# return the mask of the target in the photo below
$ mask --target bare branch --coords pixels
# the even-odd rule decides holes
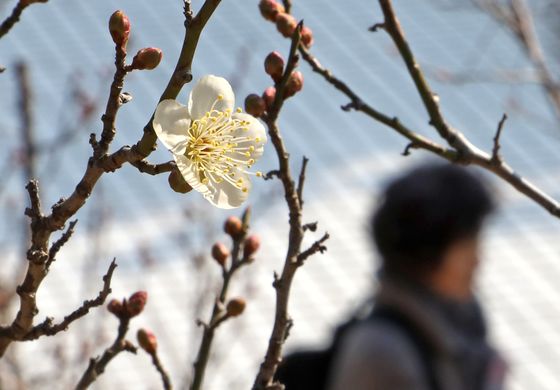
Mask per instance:
[[[116,357],[120,352],[127,351],[136,354],[137,348],[131,343],[125,339],[129,324],[131,318],[124,316],[119,318],[119,324],[117,336],[112,345],[106,349],[100,357],[90,359],[89,365],[75,388],[77,390],[82,390],[86,389],[104,372],[106,367],[114,357]]]
[[[537,34],[533,18],[532,11],[525,0],[509,0],[507,4],[499,3],[494,0],[476,0],[475,4],[508,28],[516,37],[523,50],[525,51],[529,59],[533,64],[538,74],[539,81],[547,95],[553,107],[556,117],[560,120],[560,81],[554,77],[546,58]]]
[[[49,256],[45,266],[47,270],[49,269],[51,264],[56,260],[56,256],[59,251],[68,241],[71,237],[74,232],[75,225],[77,224],[78,220],[73,220],[75,221],[71,221],[68,228],[57,241],[54,242],[49,251]]]
[[[151,359],[152,357],[152,362],[154,366],[160,375],[161,377],[163,386],[165,390],[172,390],[172,384],[169,375],[163,366],[161,362],[157,353],[157,352],[153,353],[150,353]]]
[[[498,124],[495,136],[493,140],[494,141],[494,145],[493,147],[491,160],[495,162],[496,164],[500,164],[504,162],[500,153],[501,144],[500,146],[500,139],[503,127],[507,118],[507,114],[504,113],[501,119]]]
[[[249,264],[250,259],[245,259],[241,254],[241,248],[247,234],[250,210],[248,207],[242,216],[243,226],[242,232],[239,236],[233,237],[233,247],[231,253],[231,261],[228,269],[226,264],[222,264],[222,285],[218,296],[214,303],[210,320],[206,323],[198,318],[197,324],[203,327],[203,333],[201,341],[194,365],[194,371],[190,390],[197,390],[201,389],[216,329],[225,321],[231,317],[225,309],[228,291],[230,283],[236,271],[244,265]]]
[[[122,91],[124,84],[124,79],[127,73],[127,70],[125,65],[126,49],[124,45],[116,44],[115,47],[115,74],[110,89],[110,93],[106,107],[105,112],[102,116],[103,127],[100,140],[96,145],[93,156],[96,160],[106,154],[110,145],[114,138],[116,133],[115,124],[117,113],[123,101],[121,98]]]
[[[176,166],[176,163],[173,161],[169,161],[165,163],[159,164],[152,164],[145,160],[136,161],[130,163],[137,168],[140,172],[149,174],[150,175],[157,175],[163,173],[171,172]]]
[[[21,136],[25,154],[24,168],[25,180],[37,179],[37,176],[35,168],[36,162],[36,149],[34,137],[34,129],[32,107],[32,94],[27,65],[23,62],[21,62],[16,65],[16,69],[19,87],[19,110],[21,119],[22,129]]]
[[[297,63],[298,59],[297,51],[300,46],[300,39],[302,24],[300,22],[293,35],[288,59],[285,71],[280,82],[276,84],[276,95],[275,100],[267,115],[263,119],[267,125],[270,139],[275,149],[279,164],[278,175],[283,185],[285,198],[289,211],[289,236],[288,247],[282,272],[280,276],[275,272],[273,285],[275,289],[276,297],[275,318],[264,359],[260,367],[252,388],[254,390],[262,390],[282,386],[272,381],[281,358],[283,345],[289,333],[292,323],[288,313],[288,305],[291,287],[296,272],[299,267],[298,258],[301,254],[301,245],[303,240],[304,230],[302,222],[302,194],[305,177],[306,160],[303,164],[297,188],[292,176],[289,161],[289,154],[282,139],[277,123],[277,119],[284,102],[283,92],[286,83]]]
[[[201,33],[210,18],[222,0],[206,0],[199,11],[190,23],[185,23],[189,26],[185,29],[185,35],[181,52],[174,71],[165,89],[160,98],[160,101],[167,99],[175,99],[184,85],[192,80],[191,66]],[[146,157],[154,150],[157,138],[152,126],[152,116],[144,129],[144,133],[141,139],[132,147],[136,153],[140,156],[139,160]]]
[[[298,266],[302,266],[306,259],[316,253],[324,253],[327,249],[327,247],[323,245],[330,237],[329,233],[325,233],[322,238],[316,241],[306,250],[300,253],[297,257],[297,262]]]
[[[6,18],[0,25],[0,39],[8,33],[11,29],[20,19],[22,13],[24,9],[28,6],[33,3],[45,3],[49,0],[36,0],[32,1],[28,0],[19,0],[18,2],[12,11],[11,15]]]
[[[305,179],[305,175],[307,166],[309,160],[305,155],[302,159],[302,163],[301,170],[299,175],[297,191],[299,201],[301,206],[303,206],[303,191]]]
[[[405,155],[412,148],[425,149],[451,162],[463,164],[470,164],[479,166],[493,173],[508,183],[518,191],[534,201],[554,216],[560,217],[560,204],[533,184],[521,176],[504,162],[497,164],[488,153],[484,152],[469,142],[462,133],[454,129],[450,134],[447,130],[451,128],[445,122],[441,116],[437,100],[432,93],[405,39],[399,24],[392,9],[391,2],[387,0],[380,0],[385,16],[391,22],[386,24],[386,29],[390,32],[390,36],[400,42],[399,52],[406,57],[405,62],[425,103],[432,124],[442,133],[447,136],[450,148],[439,145],[413,131],[401,123],[398,118],[393,118],[376,110],[367,104],[346,84],[321,65],[317,59],[311,55],[307,49],[300,45],[299,50],[304,60],[319,74],[328,82],[351,99],[351,103],[348,107],[362,112],[379,122],[393,129],[411,141],[405,150]]]
[[[111,292],[111,282],[113,273],[117,266],[115,258],[113,259],[106,274],[103,277],[104,284],[97,297],[91,300],[87,300],[77,309],[70,314],[64,317],[64,320],[57,324],[53,324],[53,320],[51,317],[47,317],[44,322],[32,328],[22,339],[26,341],[34,340],[42,336],[52,336],[62,331],[66,331],[71,323],[83,317],[89,313],[90,309],[103,305],[107,297]]]

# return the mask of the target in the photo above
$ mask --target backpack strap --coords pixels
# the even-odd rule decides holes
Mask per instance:
[[[397,310],[388,306],[376,306],[373,310],[369,318],[371,320],[384,320],[396,326],[405,333],[407,337],[412,343],[419,356],[422,367],[427,377],[430,390],[442,390],[437,377],[435,366],[435,352],[433,347],[421,333],[416,325],[408,318]]]

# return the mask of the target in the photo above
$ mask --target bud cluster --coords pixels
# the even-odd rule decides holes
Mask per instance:
[[[274,103],[276,96],[276,87],[272,86],[266,88],[262,95],[252,94],[248,95],[245,100],[245,108],[246,112],[256,117],[262,116],[265,112],[270,111]],[[272,79],[276,85],[281,81],[285,71],[285,61],[281,54],[274,50],[266,56],[264,63],[264,70]],[[283,98],[286,99],[293,96],[303,88],[303,74],[298,71],[293,71],[290,75],[284,87],[283,94]]]
[[[285,12],[285,9],[283,5],[274,0],[261,0],[259,3],[259,9],[263,18],[276,24],[276,28],[283,36],[288,38],[292,36],[297,26],[297,20],[291,15]],[[301,31],[301,43],[308,49],[313,43],[313,37],[312,30],[304,26]]]
[[[109,312],[122,319],[129,319],[138,315],[142,312],[146,304],[148,296],[146,291],[138,291],[133,294],[127,299],[126,298],[121,301],[113,299],[108,303],[107,308]]]
[[[109,31],[113,41],[117,45],[117,50],[125,53],[127,44],[129,39],[131,26],[130,21],[126,14],[122,10],[117,10],[110,17],[108,25]],[[134,57],[132,63],[128,67],[124,68],[129,71],[134,70],[151,70],[157,67],[161,61],[163,54],[159,48],[149,47],[147,48],[140,49]]]

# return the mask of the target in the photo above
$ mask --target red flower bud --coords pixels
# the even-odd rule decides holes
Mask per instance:
[[[120,10],[116,10],[111,16],[109,20],[109,30],[112,38],[115,44],[125,47],[129,37],[130,31],[130,22],[128,18],[124,12]]]
[[[180,193],[186,193],[191,192],[192,188],[185,180],[181,173],[177,169],[173,169],[168,177],[168,181],[169,185],[173,191]]]
[[[293,96],[303,88],[303,77],[302,73],[298,71],[293,71],[286,83],[286,85],[284,91],[284,97],[287,98]]]
[[[259,237],[255,235],[251,235],[245,240],[244,245],[244,250],[243,254],[245,259],[249,259],[250,258],[256,253],[260,246],[260,239]]]
[[[144,70],[151,70],[157,67],[162,59],[163,55],[162,51],[158,48],[149,47],[151,48],[146,48],[140,49],[134,57],[131,65],[129,66],[133,69]]]
[[[145,306],[148,297],[147,292],[143,291],[138,291],[131,295],[126,303],[126,312],[130,318],[136,316],[142,312]]]
[[[283,36],[287,38],[291,37],[295,30],[297,26],[297,22],[295,18],[289,14],[285,13],[282,13],[277,16],[276,21],[276,25],[277,29]]]
[[[227,247],[223,244],[218,242],[213,245],[211,250],[212,256],[221,266],[225,266],[228,256],[229,258],[230,253]]]
[[[255,117],[259,117],[265,112],[266,108],[266,104],[263,98],[255,94],[251,94],[246,97],[245,102],[245,111],[249,114]]]
[[[137,341],[141,348],[151,355],[156,353],[157,349],[157,339],[154,333],[146,329],[142,328],[137,331]]]
[[[108,311],[118,317],[120,317],[123,313],[123,307],[122,302],[116,299],[112,299],[107,305],[107,307]]]
[[[264,91],[262,96],[265,102],[267,110],[270,110],[274,102],[276,95],[276,88],[274,87],[269,87]]]
[[[265,72],[272,77],[275,82],[279,82],[281,80],[284,70],[284,65],[285,63],[283,58],[280,53],[274,51],[266,56],[264,64]]]
[[[240,236],[243,232],[243,226],[242,221],[238,218],[234,216],[229,216],[231,217],[228,217],[224,225],[224,231],[234,239]]]
[[[261,0],[259,4],[259,9],[263,17],[267,20],[274,22],[279,14],[285,12],[284,6],[273,0]]]
[[[233,298],[227,303],[226,310],[228,316],[235,317],[241,315],[245,309],[246,305],[246,301],[241,298]]]
[[[301,43],[307,48],[311,47],[314,41],[312,30],[306,26],[303,26],[301,32]]]

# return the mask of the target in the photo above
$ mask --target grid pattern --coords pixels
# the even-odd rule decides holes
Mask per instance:
[[[167,190],[166,177],[144,177],[127,166],[116,174],[104,176],[92,200],[83,208],[77,233],[63,252],[39,293],[40,319],[44,315],[62,316],[98,290],[109,259],[116,255],[119,265],[114,281],[114,297],[126,296],[136,289],[148,289],[151,298],[145,313],[133,325],[153,328],[159,339],[162,358],[178,388],[186,380],[200,334],[192,318],[207,318],[218,271],[210,260],[197,258],[216,239],[224,240],[219,227],[228,213],[213,209],[194,194],[184,197]],[[0,44],[0,61],[9,68],[0,78],[0,132],[5,156],[11,156],[19,147],[15,84],[11,65],[21,58],[29,63],[36,104],[36,132],[42,143],[56,138],[63,126],[76,131],[66,148],[42,157],[39,163],[45,204],[53,203],[76,184],[88,156],[87,134],[98,129],[102,106],[96,107],[90,120],[75,122],[74,96],[66,92],[75,80],[90,97],[104,99],[110,81],[112,49],[105,22],[115,7],[125,10],[132,22],[131,53],[143,46],[161,47],[166,55],[157,70],[130,75],[126,87],[135,99],[121,110],[115,145],[135,142],[172,70],[182,37],[181,0],[157,3],[143,0],[100,1],[92,2],[59,0],[28,8],[21,22]],[[295,324],[287,347],[326,343],[331,329],[371,291],[375,256],[368,242],[366,227],[370,209],[384,180],[404,167],[427,158],[421,151],[406,158],[399,156],[406,142],[390,131],[360,115],[343,113],[337,108],[347,101],[301,64],[307,79],[303,92],[287,104],[280,123],[296,168],[303,153],[311,159],[306,186],[306,220],[316,221],[331,234],[328,253],[311,259],[296,277],[291,310]],[[560,199],[559,172],[559,127],[540,88],[532,84],[493,82],[455,84],[441,78],[442,73],[524,71],[530,66],[510,34],[470,6],[470,1],[395,1],[396,9],[411,44],[431,78],[447,119],[480,147],[489,148],[497,121],[505,110],[510,116],[502,143],[503,155],[512,165],[546,191]],[[496,341],[511,363],[510,389],[560,389],[560,307],[559,222],[502,183],[493,181],[503,207],[488,229],[480,290]],[[432,135],[419,98],[388,38],[383,33],[369,34],[366,29],[381,17],[377,7],[357,0],[340,3],[309,0],[294,2],[294,13],[315,31],[314,54],[372,104],[423,133]],[[234,285],[234,293],[247,297],[248,309],[242,317],[223,325],[218,334],[206,384],[208,390],[248,389],[265,348],[273,313],[272,271],[280,269],[286,246],[287,214],[278,183],[257,183],[250,201],[254,208],[253,229],[264,238],[260,257],[250,268],[244,269]],[[246,94],[263,90],[269,83],[261,69],[264,56],[271,50],[287,51],[289,44],[259,17],[255,0],[243,2],[224,1],[206,29],[193,67],[195,78],[210,72],[231,78],[240,102]],[[111,341],[117,323],[101,309],[73,326],[65,335],[18,346],[13,354],[31,388],[70,388],[90,358]],[[20,232],[13,227],[26,203],[17,169],[0,184],[0,251],[6,265],[0,273],[8,279],[18,267]],[[118,356],[94,388],[101,389],[153,389],[160,382],[147,357]],[[547,0],[531,1],[546,48],[551,51],[559,44],[548,25]],[[275,158],[270,147],[258,169],[274,169]],[[15,369],[5,361],[0,361],[0,372],[5,374]],[[158,149],[153,158],[162,162],[168,156]]]

